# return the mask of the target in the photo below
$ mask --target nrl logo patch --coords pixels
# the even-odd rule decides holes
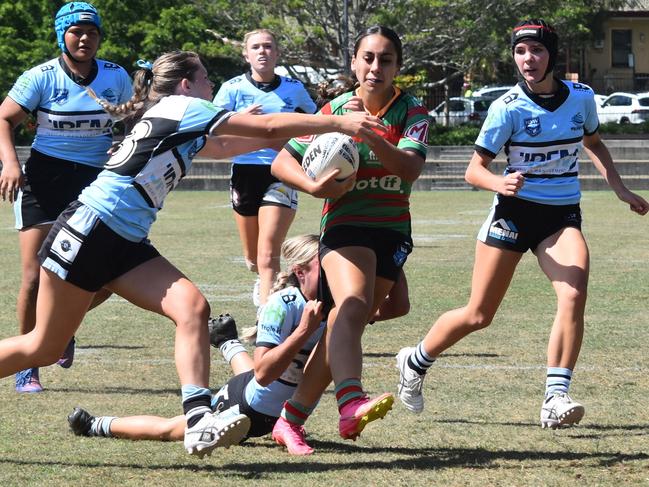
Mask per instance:
[[[541,126],[539,117],[535,117],[533,118],[529,118],[524,120],[524,126],[525,130],[530,136],[534,137],[541,133]]]

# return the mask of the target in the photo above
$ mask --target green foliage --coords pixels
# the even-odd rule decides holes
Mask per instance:
[[[438,124],[431,124],[429,128],[429,145],[463,145],[472,146],[477,138],[480,130],[480,126],[472,125],[462,125],[449,127]]]
[[[605,134],[640,134],[649,135],[649,121],[646,121],[640,124],[621,124],[614,122],[605,123],[600,125],[599,132]]]

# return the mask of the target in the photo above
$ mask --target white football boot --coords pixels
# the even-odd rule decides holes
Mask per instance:
[[[406,408],[410,411],[416,413],[421,413],[424,408],[424,400],[422,392],[422,388],[425,374],[420,375],[408,366],[408,358],[415,349],[414,347],[407,347],[401,349],[396,357],[396,366],[399,371],[400,375],[398,390],[398,396]]]
[[[540,419],[542,428],[548,428],[555,429],[561,427],[567,427],[580,422],[584,415],[585,411],[584,406],[577,402],[573,401],[567,393],[554,393],[545,399],[541,408]]]
[[[184,442],[184,446],[189,454],[196,455],[201,458],[206,454],[211,455],[212,450],[218,447],[228,448],[233,445],[240,443],[245,437],[250,427],[250,419],[245,415],[239,413],[237,407],[228,409],[220,413],[206,413],[197,424],[190,428],[185,428]]]

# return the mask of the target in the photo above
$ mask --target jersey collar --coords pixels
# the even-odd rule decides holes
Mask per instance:
[[[249,72],[245,73],[246,79],[254,86],[258,89],[264,92],[270,92],[276,89],[281,83],[281,78],[276,74],[274,78],[270,83],[259,82],[253,79],[251,72],[250,70]]]
[[[366,107],[365,110],[369,115],[375,116],[379,118],[383,117],[388,111],[391,106],[397,98],[401,95],[401,91],[398,87],[394,86],[394,94],[390,100],[376,113],[371,113]],[[358,88],[354,91],[355,95],[360,97],[360,88]]]
[[[91,70],[88,76],[84,77],[78,75],[71,71],[63,58],[62,54],[58,59],[60,65],[65,74],[74,82],[82,86],[87,86],[91,84],[94,80],[98,73],[98,67],[97,63],[95,59],[92,60],[92,65]]]
[[[559,89],[550,97],[541,96],[532,92],[527,86],[524,81],[519,82],[519,86],[523,91],[534,103],[548,111],[553,112],[556,110],[565,102],[569,95],[570,91],[566,84],[557,78],[555,78]]]

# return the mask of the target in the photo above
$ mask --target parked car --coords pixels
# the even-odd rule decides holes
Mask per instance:
[[[486,117],[488,109],[493,99],[470,97],[472,98],[454,97],[449,98],[448,119],[448,125],[453,126],[463,124],[481,124]],[[445,113],[446,102],[442,102],[434,109],[429,112],[433,122],[442,125],[447,125]]]
[[[623,124],[626,123],[638,124],[649,120],[649,93],[637,94],[617,92],[607,96],[597,110],[600,123],[615,122]]]
[[[514,86],[488,86],[477,90],[473,92],[473,97],[479,97],[486,98],[494,100],[498,98],[509,91]]]
[[[607,96],[607,95],[594,94],[594,97],[598,108],[602,106],[603,102],[606,100]]]

